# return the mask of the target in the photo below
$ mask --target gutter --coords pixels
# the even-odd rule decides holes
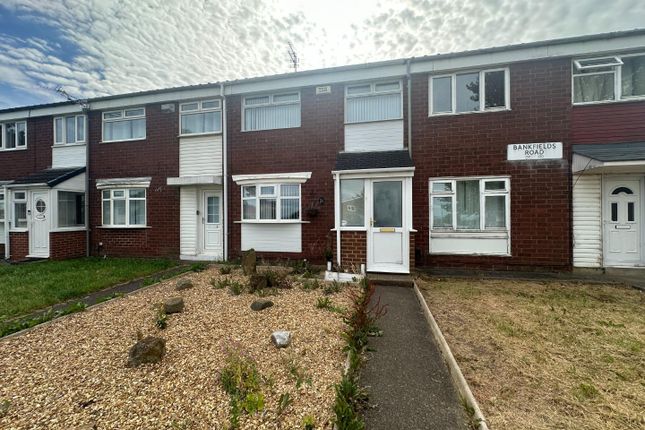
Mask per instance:
[[[224,86],[223,82],[220,86],[220,94],[222,98],[222,145],[223,183],[223,227],[224,231],[223,236],[223,258],[226,262],[228,259],[228,187],[227,150],[228,146],[227,143],[227,115],[226,98],[224,90]]]
[[[410,158],[412,158],[412,116],[411,89],[412,84],[411,79],[411,63],[412,59],[406,59],[406,68],[407,90],[407,142],[408,150]]]

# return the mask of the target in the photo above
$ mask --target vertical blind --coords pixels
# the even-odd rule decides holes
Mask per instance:
[[[395,94],[372,95],[348,97],[346,105],[347,115],[347,123],[354,123],[372,121],[377,121],[395,119],[400,119],[402,115],[401,93],[393,93]]]

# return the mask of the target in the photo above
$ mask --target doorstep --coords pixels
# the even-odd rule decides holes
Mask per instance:
[[[368,279],[372,282],[378,285],[387,286],[414,287],[414,283],[413,278],[408,274],[375,273],[368,273]]]

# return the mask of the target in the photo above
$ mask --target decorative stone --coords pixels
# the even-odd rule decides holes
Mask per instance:
[[[260,311],[269,307],[273,306],[273,302],[267,299],[256,299],[251,305],[251,309],[255,311]]]
[[[279,331],[274,331],[271,336],[271,340],[274,345],[278,348],[285,348],[290,345],[291,339],[291,331],[285,331],[281,330]]]
[[[163,304],[164,313],[169,314],[179,313],[183,311],[184,307],[184,302],[183,298],[179,297],[168,298]]]
[[[183,278],[179,280],[178,280],[176,284],[176,288],[174,288],[178,291],[186,290],[194,287],[193,282],[189,279]]]
[[[241,263],[244,275],[249,276],[256,273],[256,268],[257,264],[256,253],[254,249],[249,250],[244,252],[242,256],[242,260]]]
[[[128,360],[125,367],[136,367],[145,363],[156,363],[160,362],[165,354],[166,349],[165,346],[166,343],[164,339],[152,336],[147,336],[139,341],[131,347],[128,353]]]

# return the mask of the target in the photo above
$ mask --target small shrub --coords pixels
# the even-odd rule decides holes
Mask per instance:
[[[219,268],[220,275],[221,274],[226,275],[231,273],[233,269],[234,268],[230,265],[224,265]]]
[[[328,310],[332,312],[337,312],[342,313],[343,309],[335,306],[329,297],[319,297],[317,300],[315,307],[319,309],[324,309]]]
[[[303,427],[304,430],[314,430],[315,428],[315,417],[311,415],[306,415],[303,419],[302,423]]]
[[[279,416],[280,415],[289,407],[292,402],[291,396],[289,392],[286,392],[281,394],[279,399],[277,412]]]
[[[574,394],[577,399],[581,401],[597,397],[600,393],[594,385],[585,383],[581,383],[576,389]]]
[[[301,288],[302,289],[307,291],[316,290],[320,288],[321,286],[319,281],[315,279],[313,280],[307,280],[302,283]]]
[[[341,381],[335,386],[336,398],[333,408],[336,418],[335,423],[338,429],[345,430],[361,430],[365,429],[365,424],[361,416],[358,412],[358,406],[366,401],[367,397],[364,391],[357,385],[357,381],[349,375],[345,375]]]
[[[220,372],[219,377],[219,381],[222,388],[230,397],[230,422],[231,428],[238,428],[239,424],[239,416],[244,411],[250,414],[258,412],[264,409],[264,396],[260,390],[261,378],[254,360],[238,352],[229,352],[225,360],[225,366]]]
[[[341,284],[335,280],[330,283],[326,283],[324,287],[323,288],[323,294],[328,295],[334,294],[340,292],[341,288]]]
[[[212,286],[216,289],[224,289],[228,287],[230,282],[228,278],[212,278],[210,282],[211,286]]]
[[[190,269],[191,271],[196,272],[201,272],[207,269],[208,265],[207,263],[199,262],[191,264]]]
[[[164,311],[164,309],[163,304],[158,306],[157,310],[157,314],[155,324],[160,330],[167,328],[168,323],[167,319],[167,315]]]
[[[268,270],[262,274],[267,278],[267,287],[269,288],[288,289],[292,287],[291,281],[286,274],[288,273]]]
[[[239,282],[230,280],[229,282],[228,280],[228,290],[231,295],[235,295],[236,296],[241,294],[244,290],[244,286]]]
[[[0,402],[0,418],[4,418],[8,413],[11,403],[9,400],[2,400],[4,401]]]
[[[293,355],[289,357],[284,359],[284,363],[289,373],[295,382],[296,384],[296,388],[300,388],[304,383],[311,386],[312,384],[312,380],[310,376],[306,372],[299,364],[297,360]]]

